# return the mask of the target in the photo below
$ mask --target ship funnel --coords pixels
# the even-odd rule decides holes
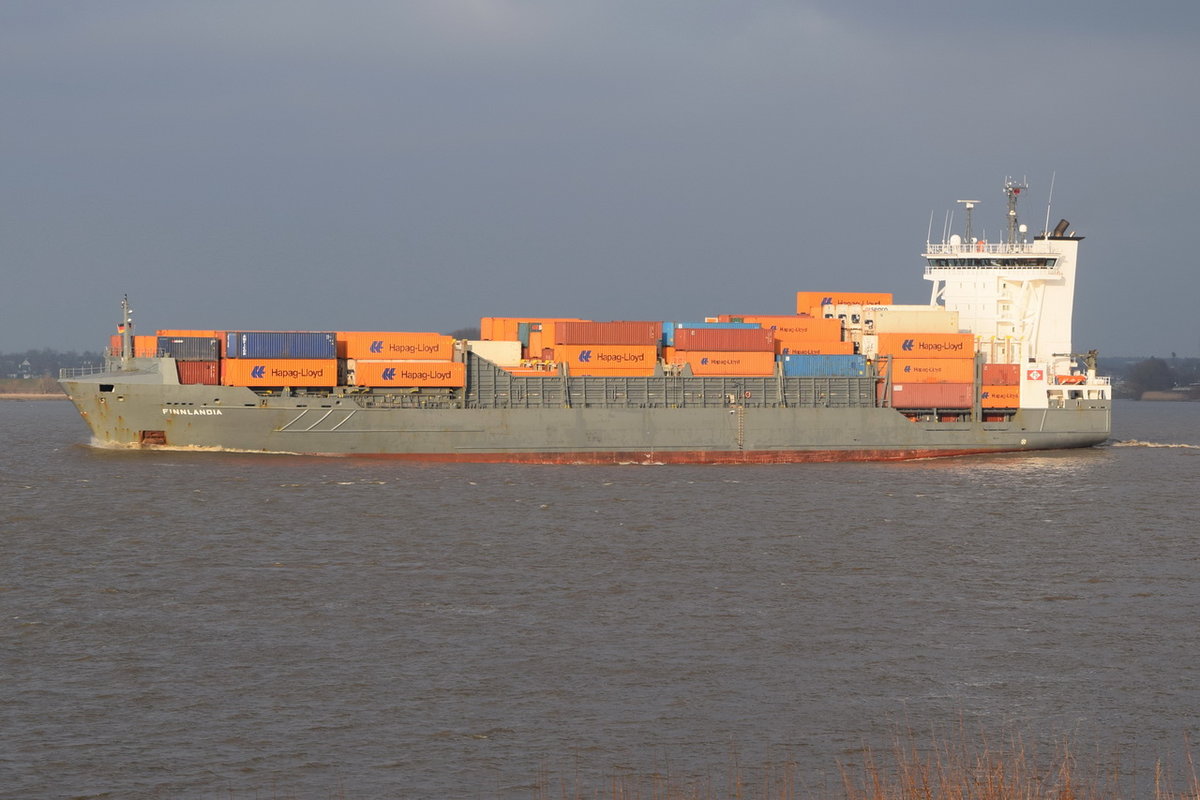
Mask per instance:
[[[1069,222],[1065,219],[1061,219],[1055,228],[1053,234],[1056,237],[1061,237],[1065,235],[1069,226]]]

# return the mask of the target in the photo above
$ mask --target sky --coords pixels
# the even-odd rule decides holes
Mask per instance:
[[[1200,169],[1200,3],[1093,1],[995,3],[871,0],[205,0],[4,0],[0,13],[0,352],[101,349],[116,326],[123,294],[130,298],[138,334],[168,329],[449,331],[476,325],[482,316],[552,316],[594,319],[691,320],[712,315],[794,313],[796,291],[892,291],[898,303],[929,302],[921,253],[931,226],[936,240],[959,199],[978,199],[974,231],[998,239],[1005,223],[1004,178],[1028,181],[1019,216],[1034,233],[1064,217],[1082,237],[1072,345],[1114,356],[1200,356],[1200,267],[1194,255]]]

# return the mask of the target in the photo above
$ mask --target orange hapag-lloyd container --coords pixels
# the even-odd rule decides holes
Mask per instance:
[[[827,342],[817,341],[780,339],[776,338],[776,353],[781,354],[808,355],[853,355],[855,351],[854,342],[832,341]]]
[[[739,352],[735,351],[717,351],[677,350],[672,355],[670,363],[680,365],[689,364],[695,376],[719,376],[732,375],[755,376],[771,376],[775,370],[775,354],[770,351]]]
[[[719,318],[722,322],[739,321],[758,324],[763,328],[773,330],[777,342],[781,340],[823,342],[842,340],[842,320],[832,319],[798,314],[796,315],[724,315]]]
[[[981,402],[983,408],[1020,408],[1020,387],[1015,385],[990,385],[986,384],[982,387]]]
[[[621,375],[644,376],[653,374],[658,362],[658,345],[590,345],[571,344],[554,346],[554,360],[567,364],[570,375]]]
[[[906,358],[894,357],[892,367],[892,383],[974,383],[974,358]]]
[[[454,340],[452,336],[427,332],[336,332],[337,355],[342,358],[384,360],[451,360],[454,353]]]
[[[974,335],[969,333],[881,333],[877,335],[878,354],[909,358],[973,358],[975,352]]]
[[[893,301],[893,293],[863,292],[822,292],[802,291],[797,293],[796,311],[801,314],[810,314],[816,317],[823,317],[822,306],[828,304],[841,305],[846,304],[877,305],[891,305]]]
[[[204,330],[161,329],[156,332],[156,336],[171,337],[186,337],[213,338],[224,339],[226,331]]]
[[[353,385],[376,387],[461,387],[465,385],[465,364],[461,362],[447,361],[374,361],[356,360]]]
[[[236,359],[221,359],[221,384],[228,386],[267,387],[332,387],[338,384],[338,359],[272,359],[240,358]]]

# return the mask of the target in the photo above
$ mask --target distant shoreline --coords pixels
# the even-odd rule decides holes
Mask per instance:
[[[0,392],[0,400],[65,400],[69,399],[65,393],[4,393]]]

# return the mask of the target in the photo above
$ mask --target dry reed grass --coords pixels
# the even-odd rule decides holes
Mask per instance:
[[[861,764],[840,766],[841,785],[833,789],[807,786],[795,763],[770,764],[746,771],[735,759],[722,779],[683,777],[662,774],[612,776],[603,787],[585,788],[560,782],[556,792],[550,789],[548,776],[542,774],[536,800],[1135,800],[1149,795],[1125,782],[1117,769],[1082,766],[1065,742],[1045,759],[1016,739],[999,748],[985,741],[959,736],[921,748],[910,737],[896,742],[891,752],[880,755],[867,748],[860,753]],[[1189,749],[1182,769],[1170,771],[1161,760],[1155,763],[1152,800],[1200,800],[1200,781]]]

